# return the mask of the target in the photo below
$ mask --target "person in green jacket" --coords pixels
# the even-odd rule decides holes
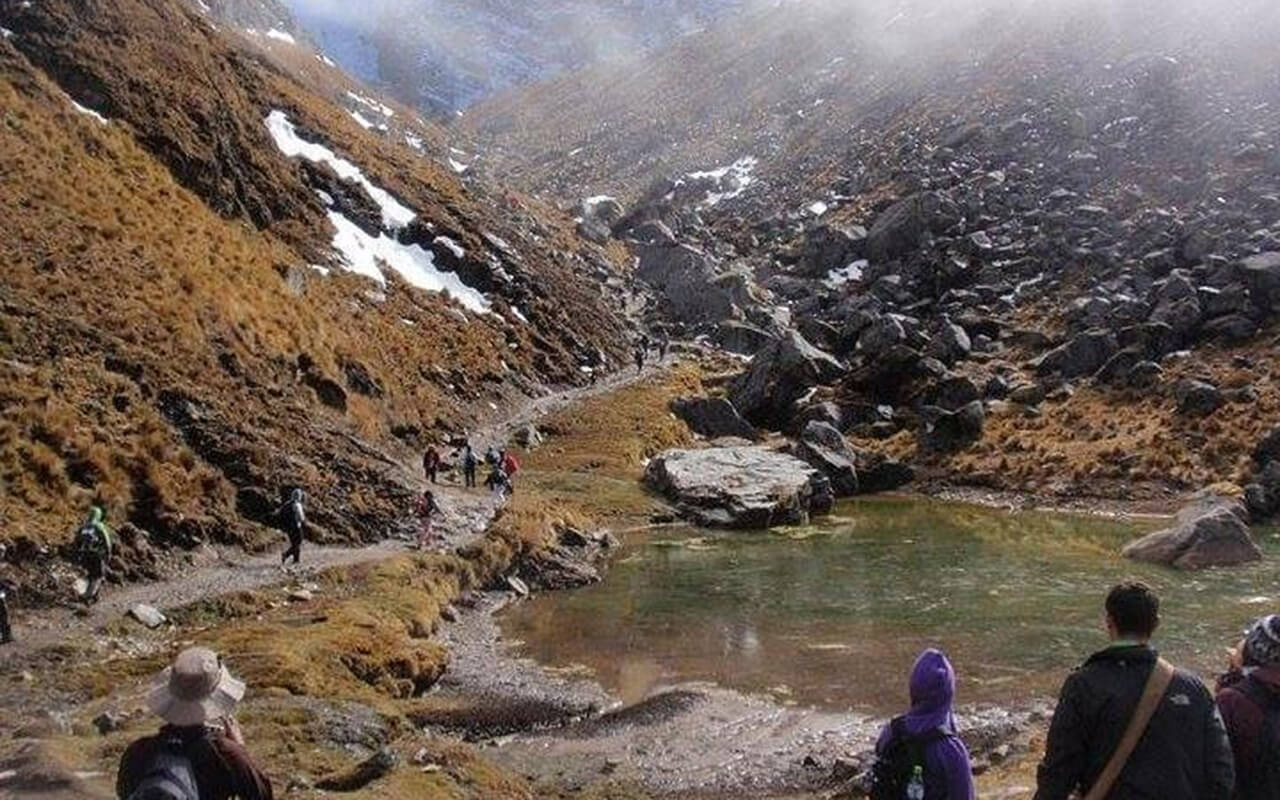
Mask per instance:
[[[88,517],[78,530],[73,547],[73,554],[76,560],[85,571],[86,587],[80,599],[87,604],[93,604],[98,601],[101,587],[105,576],[106,567],[111,558],[114,542],[114,534],[104,520],[104,510],[100,507],[94,504]]]

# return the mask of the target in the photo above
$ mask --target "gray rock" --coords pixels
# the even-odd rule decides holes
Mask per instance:
[[[826,278],[831,271],[844,268],[852,263],[865,257],[867,246],[867,230],[858,226],[847,228],[824,224],[813,229],[806,235],[801,263],[801,273],[809,277],[818,278]]]
[[[858,339],[858,350],[869,355],[878,355],[888,352],[894,347],[905,342],[906,338],[906,332],[899,318],[892,315],[883,315],[878,318],[862,329]]]
[[[749,440],[756,439],[756,430],[739,413],[732,403],[725,398],[694,397],[690,398],[677,398],[671,402],[671,410],[686,423],[693,432],[711,439],[717,439],[723,437],[738,437]]]
[[[779,525],[805,523],[814,509],[830,505],[829,485],[825,497],[817,489],[827,481],[814,468],[793,456],[760,446],[696,450],[671,450],[653,459],[646,470],[644,483],[674,502],[681,516],[697,524],[712,527],[744,529],[761,529]]]
[[[1242,259],[1239,265],[1239,272],[1242,280],[1256,302],[1264,308],[1273,309],[1280,297],[1280,252],[1266,252]]]
[[[1164,374],[1163,368],[1151,361],[1140,361],[1130,370],[1127,377],[1127,383],[1130,388],[1139,389],[1151,389],[1159,384]]]
[[[1264,468],[1272,462],[1280,461],[1280,427],[1277,427],[1267,434],[1256,446],[1252,454],[1254,461]]]
[[[778,429],[785,427],[785,418],[795,402],[809,389],[836,382],[844,373],[844,366],[830,355],[807,342],[798,332],[789,331],[786,335],[776,340],[756,354],[749,370],[735,381],[728,396],[733,404],[744,417],[756,425]]]
[[[1173,526],[1138,539],[1124,548],[1123,555],[1128,558],[1171,566],[1178,569],[1191,570],[1217,566],[1228,566],[1257,561],[1262,558],[1261,550],[1253,539],[1245,520],[1248,512],[1240,502],[1223,498],[1211,497],[1195,502],[1179,513]]]
[[[1174,390],[1178,413],[1186,416],[1203,417],[1211,415],[1225,404],[1225,399],[1217,387],[1207,382],[1190,379],[1186,379],[1178,382]]]
[[[106,711],[94,718],[92,723],[100,735],[105,736],[113,732],[121,730],[129,719],[128,715],[114,711]]]
[[[635,248],[639,256],[636,277],[653,287],[660,295],[664,307],[677,321],[694,325],[719,322],[736,316],[731,287],[717,285],[717,275],[709,255],[693,246],[681,244],[659,245],[639,245]]]
[[[163,613],[154,607],[149,605],[140,603],[133,606],[129,609],[128,615],[149,629],[155,629],[167,623],[168,619]]]
[[[954,412],[931,406],[922,407],[921,417],[922,426],[919,434],[919,442],[921,449],[927,452],[951,452],[962,449],[981,438],[985,422],[985,411],[982,401],[975,401]]]
[[[1097,329],[1081,333],[1065,344],[1047,353],[1035,362],[1036,369],[1041,375],[1056,374],[1068,379],[1091,375],[1097,372],[1119,349],[1115,335],[1109,331]]]
[[[530,424],[524,426],[517,430],[514,436],[515,442],[521,447],[527,450],[531,450],[535,449],[543,444],[544,438],[535,425]]]
[[[745,323],[733,321],[726,321],[719,325],[715,334],[715,341],[718,346],[731,353],[748,356],[753,355],[775,339],[768,332],[758,327]]]
[[[856,454],[837,428],[825,423],[814,421],[806,425],[795,448],[796,455],[814,467],[826,474],[837,497],[845,497],[857,494],[860,488],[856,468]]]
[[[949,411],[956,411],[975,401],[982,399],[982,393],[972,379],[966,376],[953,374],[946,377],[930,388],[925,394],[925,404],[939,407]]]
[[[1206,338],[1222,340],[1228,343],[1238,343],[1247,341],[1254,338],[1258,334],[1260,327],[1259,323],[1250,317],[1240,314],[1232,314],[1211,320],[1202,327],[1201,335]]]
[[[945,228],[943,221],[943,204],[940,197],[933,193],[920,193],[908,197],[892,205],[878,216],[868,234],[867,253],[870,259],[876,262],[887,261],[917,250],[927,233]]]
[[[882,454],[866,450],[857,450],[856,467],[858,473],[860,493],[865,494],[893,491],[912,482],[915,478],[914,470],[909,466]]]

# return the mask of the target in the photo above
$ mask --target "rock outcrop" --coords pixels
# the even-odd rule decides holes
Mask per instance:
[[[784,427],[793,404],[812,388],[834,382],[844,374],[844,366],[829,354],[815,347],[796,331],[789,331],[786,335],[776,340],[757,353],[749,370],[734,383],[730,392],[730,398],[734,405],[745,418],[762,427],[777,429]]]
[[[793,456],[762,446],[746,446],[697,450],[671,450],[651,460],[644,477],[645,484],[672,500],[682,518],[703,526],[739,529],[757,529],[808,522],[810,514],[829,509],[832,501],[829,482],[811,466]]]
[[[1231,566],[1261,560],[1262,552],[1250,534],[1245,507],[1237,501],[1211,496],[1198,501],[1179,512],[1172,527],[1150,534],[1129,544],[1122,552],[1126,558],[1166,565],[1185,571],[1218,566]]]
[[[674,399],[670,405],[672,412],[686,423],[693,432],[711,439],[726,437],[734,437],[751,440],[756,438],[756,430],[739,413],[731,402],[723,398],[700,397]]]

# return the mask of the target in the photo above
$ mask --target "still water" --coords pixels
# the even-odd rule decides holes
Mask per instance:
[[[1101,606],[1107,587],[1130,576],[1154,584],[1162,599],[1164,624],[1157,641],[1164,654],[1211,677],[1249,619],[1279,610],[1280,544],[1274,530],[1255,530],[1269,556],[1261,566],[1187,574],[1122,560],[1115,554],[1128,539],[1161,526],[1160,521],[1118,521],[1055,514],[1019,513],[926,501],[874,499],[845,504],[820,525],[771,533],[719,533],[677,528],[639,534],[627,541],[604,583],[576,591],[544,594],[505,613],[502,623],[507,638],[521,642],[517,651],[548,665],[583,668],[624,699],[633,702],[657,687],[697,679],[794,703],[888,714],[905,703],[905,676],[916,654],[927,645],[945,648],[960,672],[959,703],[1010,703],[1052,694],[1068,670],[1104,642]]]

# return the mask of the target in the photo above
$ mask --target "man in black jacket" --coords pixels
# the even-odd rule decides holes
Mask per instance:
[[[1140,583],[1126,583],[1113,588],[1106,601],[1107,626],[1112,645],[1097,653],[1066,679],[1051,725],[1044,759],[1039,767],[1036,800],[1065,800],[1076,790],[1086,794],[1115,752],[1143,693],[1159,656],[1148,644],[1159,623],[1159,601],[1149,587]],[[1161,800],[1230,800],[1234,779],[1232,756],[1226,731],[1211,694],[1198,678],[1180,669],[1165,693],[1147,729],[1107,797],[1111,800],[1154,798]]]

